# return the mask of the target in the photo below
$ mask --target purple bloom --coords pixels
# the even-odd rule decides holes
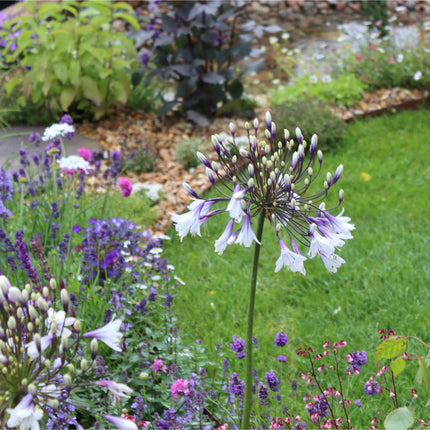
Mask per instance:
[[[277,346],[282,347],[288,344],[288,339],[286,334],[281,331],[276,334],[274,340],[274,345]]]
[[[273,392],[277,392],[279,388],[279,386],[278,388],[280,382],[278,378],[276,376],[273,370],[271,369],[269,373],[268,371],[265,375],[265,379],[269,387]]]
[[[68,114],[64,114],[60,120],[59,123],[62,124],[69,124],[69,125],[73,124],[73,120],[71,116]]]
[[[286,357],[282,355],[278,355],[277,358],[278,361],[282,363],[286,362],[287,360],[287,358]]]
[[[245,357],[246,353],[245,351],[246,347],[245,342],[242,338],[237,338],[236,334],[233,337],[233,343],[230,344],[230,348],[236,353],[236,358],[237,358],[241,359]]]
[[[29,136],[29,143],[35,143],[39,141],[40,141],[40,134],[36,132],[37,133],[30,133]]]
[[[229,381],[228,389],[231,394],[235,396],[242,396],[244,395],[245,387],[245,382],[240,380],[237,373],[233,373]]]
[[[269,394],[267,387],[261,382],[259,384],[258,392],[258,396],[260,400],[260,404],[263,405],[267,405],[268,403],[267,398],[268,400]]]
[[[371,396],[376,394],[380,392],[380,387],[377,381],[371,379],[364,384],[364,389],[367,395]]]
[[[348,361],[351,365],[352,370],[356,373],[360,373],[362,369],[361,370],[361,366],[365,365],[367,361],[367,355],[365,351],[356,351],[347,356]]]
[[[324,395],[320,394],[317,400],[314,400],[314,402],[311,402],[306,405],[307,412],[310,416],[313,422],[317,422],[321,419],[329,415],[329,404]]]
[[[358,399],[354,401],[354,404],[359,408],[360,408],[364,405],[361,404],[361,399]]]

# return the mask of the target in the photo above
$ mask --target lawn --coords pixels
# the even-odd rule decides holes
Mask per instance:
[[[412,334],[425,339],[429,320],[428,312],[430,267],[428,256],[430,219],[427,215],[430,177],[430,109],[415,112],[406,112],[358,121],[352,124],[340,149],[324,154],[324,168],[333,171],[341,162],[344,166],[344,173],[338,185],[345,190],[344,206],[346,215],[351,217],[356,227],[353,240],[347,243],[340,254],[346,261],[336,274],[329,274],[318,259],[307,261],[307,276],[296,274],[284,269],[278,273],[274,273],[275,262],[279,255],[279,246],[274,234],[266,222],[261,250],[256,305],[255,333],[262,347],[256,356],[258,367],[275,363],[275,355],[269,357],[264,351],[272,351],[273,335],[281,329],[288,334],[290,345],[287,355],[294,367],[296,347],[309,345],[320,346],[324,341],[345,339],[354,350],[367,350],[371,358],[379,341],[378,331],[383,328],[392,328],[399,334]],[[211,218],[201,237],[186,237],[181,244],[173,228],[168,233],[172,239],[166,243],[165,255],[186,283],[181,288],[174,307],[183,336],[189,342],[200,338],[210,351],[217,342],[228,345],[233,335],[245,337],[246,317],[252,251],[238,246],[230,246],[221,257],[214,253],[213,244],[224,229],[227,219],[219,216]]]

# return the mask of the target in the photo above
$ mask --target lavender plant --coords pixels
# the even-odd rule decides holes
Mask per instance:
[[[317,148],[317,136],[313,134],[309,148],[309,159],[305,159],[305,149],[309,146],[303,139],[300,129],[295,129],[299,148],[294,152],[294,142],[286,129],[284,142],[275,142],[276,127],[269,112],[265,114],[266,129],[264,133],[266,140],[258,141],[259,121],[254,119],[253,128],[245,122],[248,139],[247,148],[236,149],[238,154],[233,156],[227,148],[227,140],[217,135],[212,136],[212,143],[219,160],[211,162],[200,152],[198,156],[212,185],[221,193],[220,197],[205,199],[199,196],[188,184],[183,184],[193,201],[188,207],[189,212],[179,215],[173,214],[172,219],[181,240],[189,233],[200,235],[200,228],[211,216],[227,211],[231,219],[222,235],[215,241],[215,251],[221,255],[228,245],[237,244],[250,247],[255,241],[248,310],[247,333],[245,343],[247,348],[245,378],[245,386],[242,428],[250,428],[252,388],[252,346],[254,311],[258,265],[264,222],[266,217],[272,225],[280,245],[281,254],[276,263],[275,272],[285,266],[292,271],[305,274],[304,261],[308,258],[299,252],[299,245],[307,249],[309,258],[319,256],[329,272],[335,273],[345,261],[334,252],[344,245],[346,239],[351,239],[354,226],[342,212],[335,217],[331,213],[343,202],[344,192],[340,190],[337,206],[327,209],[324,201],[330,189],[339,179],[343,170],[342,164],[337,168],[334,174],[327,173],[322,190],[315,193],[313,184],[321,171],[323,155]],[[230,145],[235,146],[236,126],[230,123]],[[225,204],[222,208],[212,209],[215,204]],[[284,242],[283,235],[287,236],[291,248]],[[234,224],[243,222],[241,228],[234,229]],[[256,234],[253,229],[253,221],[256,217]]]

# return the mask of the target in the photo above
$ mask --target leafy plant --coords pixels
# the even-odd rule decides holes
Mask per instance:
[[[208,118],[216,113],[219,106],[231,100],[243,98],[242,75],[255,70],[262,65],[262,60],[253,61],[247,60],[238,73],[236,67],[239,61],[257,54],[252,49],[254,37],[260,38],[265,32],[273,33],[281,30],[277,25],[261,26],[252,21],[239,22],[239,17],[243,18],[245,2],[241,1],[219,2],[181,2],[163,2],[163,10],[154,8],[144,31],[130,33],[141,47],[149,73],[147,81],[156,76],[162,80],[175,83],[175,94],[172,100],[165,100],[158,114],[163,115],[175,108],[180,108],[181,112],[185,112],[189,119],[203,125],[208,123]]]
[[[158,155],[154,148],[149,144],[144,145],[140,146],[136,149],[131,151],[125,156],[121,157],[121,170],[126,173],[129,172],[137,173],[154,171],[154,166],[158,159]]]
[[[313,97],[315,97],[327,103],[332,103],[337,105],[352,106],[360,100],[366,88],[366,84],[362,80],[350,73],[344,74],[332,79],[328,77],[327,81],[320,80],[315,76],[310,76],[306,75],[299,78],[294,84],[286,86],[283,89],[277,90],[273,97],[273,101],[275,105],[279,105],[289,101],[297,101]]]
[[[318,146],[324,150],[330,149],[339,145],[347,129],[347,123],[335,115],[327,104],[317,99],[306,99],[297,102],[287,101],[284,104],[273,107],[273,112],[279,120],[278,122],[279,126],[277,130],[277,141],[283,141],[284,137],[284,128],[292,132],[299,126],[305,139],[309,142],[313,133],[318,134]]]
[[[199,151],[201,151],[204,145],[204,141],[202,139],[194,138],[188,138],[190,139],[181,140],[178,144],[175,151],[177,160],[187,169],[194,168],[198,166],[200,162],[196,154]]]
[[[0,35],[6,46],[2,53],[3,66],[7,73],[4,79],[5,98],[15,100],[14,105],[23,110],[46,111],[51,118],[57,117],[60,112],[67,111],[76,117],[91,114],[97,119],[108,113],[109,104],[113,102],[126,103],[130,95],[131,73],[137,64],[137,54],[132,39],[114,29],[113,24],[114,20],[124,20],[134,27],[139,27],[131,6],[123,2],[63,1],[59,3],[47,3],[40,5],[31,1],[24,3],[26,14],[4,23]]]

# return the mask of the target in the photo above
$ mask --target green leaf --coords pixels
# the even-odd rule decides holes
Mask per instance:
[[[400,355],[406,351],[407,347],[407,340],[405,337],[395,336],[397,337],[392,337],[386,340],[376,348],[376,353],[375,360],[377,364],[383,359],[391,359],[396,357]]]
[[[84,96],[88,99],[92,101],[96,106],[100,106],[102,102],[102,95],[95,81],[90,78],[86,76],[82,76],[81,79],[81,84],[84,92]]]
[[[6,93],[7,97],[9,97],[17,85],[22,81],[22,77],[18,76],[20,75],[15,75],[10,80],[9,79],[5,85]]]
[[[68,69],[65,63],[63,62],[58,62],[56,63],[55,63],[53,68],[54,70],[55,76],[63,83],[67,81],[68,79]]]
[[[112,101],[118,101],[124,104],[127,102],[129,96],[130,90],[129,85],[125,85],[120,82],[114,81],[111,83]]]
[[[416,379],[419,383],[423,383],[424,386],[427,394],[427,396],[430,400],[430,373],[427,361],[429,360],[425,359],[421,359],[418,361],[419,365],[419,369],[417,374]]]
[[[69,63],[69,69],[68,71],[71,84],[76,87],[79,86],[80,80],[80,72],[81,68],[80,67],[80,63],[77,61],[73,61]]]
[[[410,409],[406,407],[401,407],[403,408],[396,409],[388,414],[384,422],[384,426],[386,430],[406,430],[410,428],[414,423],[414,414]]]
[[[66,111],[70,105],[73,101],[76,95],[76,89],[74,88],[69,87],[62,90],[60,97],[60,101],[61,107],[63,111]]]
[[[138,22],[135,17],[126,13],[115,13],[114,16],[115,19],[122,19],[130,23],[134,28],[138,30],[140,27]]]
[[[405,360],[401,358],[397,358],[397,359],[393,361],[390,365],[390,368],[393,373],[394,376],[396,376],[400,374],[404,370],[406,366],[406,362]]]

